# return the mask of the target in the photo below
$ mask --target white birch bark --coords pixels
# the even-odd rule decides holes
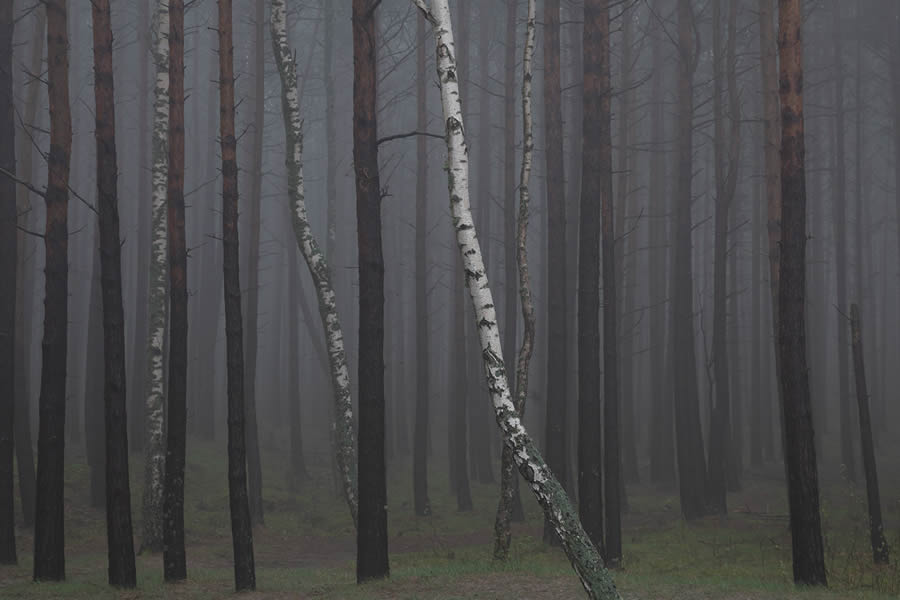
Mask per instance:
[[[412,0],[433,26],[436,44],[437,70],[440,85],[448,158],[447,165],[451,212],[470,296],[474,307],[487,381],[498,423],[506,445],[512,448],[515,461],[521,475],[525,478],[554,528],[573,567],[590,597],[596,599],[610,600],[619,598],[614,583],[597,550],[586,534],[564,490],[546,464],[524,427],[511,398],[501,346],[494,304],[470,208],[468,156],[456,63],[456,55],[448,0],[431,0],[429,7],[425,0]]]
[[[531,290],[527,256],[527,235],[529,220],[529,187],[533,158],[532,65],[535,43],[535,26],[536,0],[528,0],[523,65],[522,99],[523,115],[523,156],[520,174],[519,197],[519,210],[517,222],[517,258],[520,299],[524,324],[522,344],[519,351],[516,369],[516,387],[515,410],[522,420],[528,389],[528,372],[534,344],[535,328],[535,313]],[[503,559],[507,557],[510,545],[510,521],[514,489],[514,462],[512,454],[513,448],[505,446],[503,451],[501,473],[501,496],[495,524],[495,558]]]
[[[169,17],[168,0],[158,0],[153,22],[153,54],[155,66],[155,89],[152,150],[151,248],[149,275],[150,279],[148,304],[149,318],[145,407],[146,448],[142,513],[143,517],[141,550],[160,551],[163,543],[162,518],[165,454],[164,342],[168,308],[167,225],[168,128],[169,124]]]
[[[357,521],[357,493],[354,431],[350,380],[340,322],[326,258],[311,230],[306,210],[302,162],[302,122],[300,112],[296,63],[288,42],[285,0],[271,0],[271,28],[273,49],[282,84],[282,105],[284,116],[286,140],[286,162],[292,222],[298,246],[307,264],[317,293],[320,315],[325,333],[332,383],[335,395],[335,422],[333,426],[337,448],[337,458],[344,494],[355,526]]]

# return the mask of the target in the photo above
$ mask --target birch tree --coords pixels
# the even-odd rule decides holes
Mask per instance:
[[[152,156],[151,243],[149,302],[149,329],[145,385],[145,455],[144,488],[142,502],[142,536],[141,549],[157,552],[162,550],[162,506],[165,459],[164,364],[164,339],[168,308],[167,291],[167,243],[166,206],[168,167],[169,81],[169,17],[168,0],[158,0],[153,25],[153,53],[155,65],[155,89]]]
[[[534,345],[535,325],[535,311],[532,297],[527,259],[527,234],[529,219],[529,185],[532,167],[534,142],[533,136],[532,89],[532,62],[535,44],[535,21],[536,5],[535,0],[528,0],[523,65],[522,101],[523,113],[523,154],[519,186],[519,204],[516,241],[516,260],[518,269],[519,289],[524,326],[523,337],[517,360],[514,407],[519,419],[523,417],[528,388],[528,369]],[[505,443],[502,454],[500,499],[495,524],[495,540],[494,557],[500,559],[507,558],[510,545],[510,522],[515,489],[515,464],[513,456],[514,446]]]
[[[440,87],[448,155],[447,166],[451,213],[469,292],[475,312],[486,378],[497,420],[506,444],[511,447],[517,467],[528,483],[552,524],[572,565],[590,597],[597,599],[615,599],[619,597],[612,579],[599,554],[582,527],[564,490],[548,467],[524,427],[511,397],[503,358],[495,307],[470,209],[468,155],[457,73],[455,48],[448,0],[432,0],[430,8],[424,0],[412,0],[433,26],[436,44],[437,70]]]
[[[357,521],[357,493],[354,432],[349,370],[347,364],[343,335],[336,304],[335,294],[325,255],[312,232],[306,209],[302,161],[303,145],[296,62],[288,42],[286,0],[272,0],[271,25],[273,50],[282,85],[282,107],[284,119],[287,150],[285,156],[288,178],[288,188],[293,228],[298,246],[308,266],[317,294],[320,316],[325,332],[331,379],[335,397],[335,419],[334,428],[337,450],[337,457],[344,495],[355,525]]]

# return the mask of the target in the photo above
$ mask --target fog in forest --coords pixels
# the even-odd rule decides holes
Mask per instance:
[[[887,598],[900,592],[896,550],[900,545],[900,369],[900,282],[900,3],[884,0],[0,0],[0,518],[0,565],[0,597],[79,597],[137,585],[142,597],[168,597],[170,582],[188,580],[177,597],[212,598],[255,588],[268,597],[409,598],[794,598],[799,583],[822,587],[810,598]],[[30,582],[67,580],[50,592]]]

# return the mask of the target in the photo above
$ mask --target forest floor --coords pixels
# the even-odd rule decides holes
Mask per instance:
[[[412,515],[411,463],[403,460],[392,463],[389,484],[390,580],[359,586],[355,585],[355,536],[346,506],[332,488],[327,455],[311,468],[311,477],[292,491],[285,475],[284,455],[264,453],[265,525],[254,530],[254,542],[258,591],[241,597],[257,599],[315,598],[348,599],[582,598],[583,590],[561,551],[541,544],[542,520],[539,507],[522,487],[527,522],[514,526],[511,556],[504,564],[492,560],[492,536],[498,486],[472,482],[474,512],[457,513],[445,472],[432,471],[429,484],[433,516],[418,519]],[[874,600],[900,597],[900,567],[896,558],[889,567],[874,568],[869,547],[864,488],[851,486],[838,474],[823,477],[823,514],[830,589],[798,590],[792,583],[787,511],[782,466],[772,464],[746,473],[742,491],[728,495],[729,515],[685,523],[680,517],[677,491],[658,491],[647,485],[628,486],[629,510],[623,521],[624,563],[614,576],[624,599],[829,600],[843,598]],[[186,600],[227,597],[233,588],[224,445],[190,440],[186,484],[187,583],[163,586],[161,555],[139,555],[137,591],[115,591],[107,586],[104,512],[89,507],[88,473],[83,454],[70,449],[66,474],[66,535],[67,581],[61,584],[31,583],[32,537],[23,526],[17,531],[20,565],[0,568],[0,598],[144,599],[163,598]],[[900,467],[900,448],[891,446],[881,452],[882,498],[889,540],[896,553],[900,551],[900,484],[895,475]],[[136,548],[140,532],[141,464],[135,455],[132,471]]]

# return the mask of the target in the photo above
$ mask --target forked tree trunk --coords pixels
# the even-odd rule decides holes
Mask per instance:
[[[430,9],[424,0],[413,0],[433,26],[448,153],[448,182],[452,217],[472,303],[475,310],[485,372],[497,421],[506,444],[513,448],[513,455],[521,475],[525,478],[554,527],[575,570],[591,598],[615,599],[619,597],[612,579],[595,547],[586,534],[565,492],[549,469],[522,424],[510,395],[496,318],[495,307],[470,209],[468,151],[465,139],[457,73],[455,48],[448,0],[433,0]]]
[[[523,154],[519,185],[519,204],[516,241],[516,262],[518,269],[518,284],[524,325],[522,345],[518,353],[514,407],[520,420],[524,420],[524,412],[528,389],[529,363],[533,352],[535,332],[535,312],[531,289],[527,257],[527,237],[529,220],[530,182],[534,150],[532,95],[532,66],[535,42],[536,0],[529,0],[527,7],[526,30],[523,58],[522,108],[523,116]],[[511,538],[510,526],[513,510],[514,496],[518,491],[512,445],[504,443],[502,456],[500,499],[495,522],[495,536],[494,557],[503,560],[508,556]]]
[[[874,446],[873,441],[869,402],[864,362],[864,350],[862,340],[862,329],[858,305],[853,303],[851,310],[852,347],[856,384],[863,464],[865,472],[868,506],[871,545],[875,564],[889,564],[889,549],[884,533]]]
[[[167,180],[167,222],[170,306],[169,325],[169,356],[166,423],[166,452],[163,506],[163,547],[164,579],[168,582],[182,581],[187,578],[184,533],[184,484],[186,433],[187,336],[188,320],[187,261],[184,191],[184,99],[184,0],[169,0],[169,118],[167,138],[168,159]]]
[[[156,4],[154,23],[153,55],[156,70],[155,85],[152,160],[151,241],[149,268],[149,328],[145,382],[145,389],[140,390],[144,395],[145,447],[144,489],[142,503],[142,532],[141,549],[159,553],[163,548],[162,506],[165,460],[165,420],[164,361],[165,327],[168,316],[168,282],[166,212],[168,165],[169,83],[169,0],[159,0]]]
[[[105,428],[106,436],[106,515],[108,554],[108,581],[113,586],[131,588],[136,587],[136,575],[131,514],[131,499],[129,477],[126,396],[125,322],[122,295],[121,266],[121,246],[119,226],[117,180],[118,174],[116,144],[113,68],[113,38],[109,0],[95,0],[91,3],[94,59],[96,124],[95,128],[101,265],[101,286],[103,299]]]
[[[13,34],[14,26],[12,1],[0,3],[0,136],[4,141],[0,146],[0,166],[7,174],[0,176],[0,278],[4,283],[0,293],[0,564],[16,564],[14,492],[14,446],[15,381],[16,286],[18,254],[17,247],[16,182],[8,175],[15,174],[15,132],[12,67]]]
[[[225,322],[226,338],[228,450],[228,479],[235,585],[237,591],[254,590],[256,585],[251,521],[247,485],[246,420],[244,369],[244,358],[239,267],[240,260],[238,222],[238,171],[236,153],[234,83],[234,56],[232,18],[232,0],[218,0],[219,89],[220,137],[223,182],[222,218]]]
[[[804,154],[802,0],[779,0],[779,17],[780,97],[782,134],[781,152],[782,228],[778,314],[778,351],[781,363],[780,378],[785,442],[784,451],[788,484],[794,578],[797,583],[808,585],[826,585],[826,578],[819,506],[819,491],[806,354],[805,325],[805,253],[807,237],[806,220],[806,200]]]
[[[40,423],[39,427],[33,575],[35,580],[63,580],[65,576],[64,533],[64,457],[68,307],[68,188],[72,134],[68,75],[67,0],[47,0],[48,87],[50,122],[50,149],[48,163],[48,183],[45,195],[46,206],[45,253],[45,299],[42,350],[41,385],[39,399]]]
[[[282,107],[284,118],[287,150],[285,154],[288,177],[288,189],[293,228],[298,246],[308,266],[317,294],[320,315],[324,329],[332,384],[335,397],[335,421],[334,426],[338,462],[344,495],[354,523],[357,524],[357,497],[355,445],[349,370],[347,366],[344,342],[328,265],[325,256],[311,230],[306,209],[302,165],[302,122],[299,105],[297,69],[293,54],[288,43],[285,0],[271,0],[271,24],[273,49],[282,84]]]

